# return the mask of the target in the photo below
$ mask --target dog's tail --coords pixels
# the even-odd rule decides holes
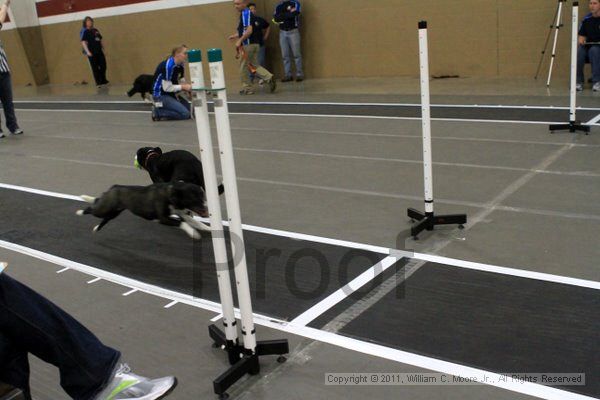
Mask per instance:
[[[81,209],[76,212],[76,215],[81,216],[89,214],[93,213],[92,212],[92,207],[88,207],[85,209]]]
[[[131,97],[136,93],[135,88],[133,88],[127,92],[128,97]]]
[[[219,195],[222,195],[224,192],[225,191],[223,183],[222,185],[221,183],[218,187],[218,191]]]
[[[86,202],[91,204],[95,203],[96,199],[96,198],[91,196],[85,195],[80,195],[80,198]]]

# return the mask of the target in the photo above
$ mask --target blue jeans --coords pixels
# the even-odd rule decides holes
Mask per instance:
[[[19,128],[16,117],[14,108],[13,99],[11,77],[10,73],[0,73],[0,100],[2,103],[6,120],[6,125],[9,130],[13,132]]]
[[[78,400],[91,400],[107,385],[120,358],[120,352],[105,346],[88,330],[67,313],[39,294],[3,273],[0,277],[0,380],[24,391],[27,398],[30,398],[28,353],[32,353],[39,358],[59,368],[61,386],[71,398]]]
[[[168,120],[185,120],[191,118],[190,110],[190,104],[187,100],[168,95],[164,95],[154,99],[155,103],[160,102],[162,103],[162,107],[156,107],[155,111],[157,117],[161,119]]]
[[[583,84],[585,79],[584,76],[584,69],[585,63],[588,59],[591,64],[592,70],[592,79],[594,83],[600,82],[600,45],[592,45],[590,46],[579,46],[578,51],[577,76],[577,83]]]
[[[280,44],[284,65],[285,77],[292,77],[292,57],[293,57],[296,69],[296,77],[304,77],[302,62],[301,45],[301,40],[300,33],[298,29],[288,31],[280,30]]]

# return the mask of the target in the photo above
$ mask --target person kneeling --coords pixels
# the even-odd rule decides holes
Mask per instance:
[[[152,121],[167,120],[185,120],[191,118],[191,106],[189,101],[179,94],[182,92],[191,92],[191,85],[186,83],[183,78],[184,74],[184,65],[187,59],[187,47],[183,45],[173,49],[170,57],[159,64],[154,75],[153,95],[154,103],[152,111]]]

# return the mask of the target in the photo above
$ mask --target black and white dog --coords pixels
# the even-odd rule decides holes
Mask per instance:
[[[137,93],[141,94],[143,100],[148,103],[152,103],[152,99],[147,97],[146,94],[152,95],[154,80],[154,76],[152,75],[143,74],[138,76],[135,80],[131,89],[127,93],[128,97],[131,97]]]
[[[165,182],[174,182],[181,181],[195,184],[201,187],[205,190],[205,185],[203,173],[202,164],[198,158],[193,154],[184,150],[176,150],[163,153],[160,147],[143,147],[138,150],[135,157],[135,166],[140,169],[146,170],[154,183]],[[224,193],[224,188],[222,184],[218,186],[219,194]]]
[[[183,230],[194,239],[201,239],[199,230],[208,230],[206,226],[194,220],[189,211],[202,216],[207,216],[208,211],[205,205],[205,192],[199,185],[181,182],[172,183],[158,183],[148,186],[130,186],[114,185],[98,198],[82,195],[81,198],[92,205],[84,209],[77,211],[77,215],[85,215],[90,214],[102,219],[101,223],[94,227],[93,231],[97,232],[110,221],[120,215],[123,211],[128,210],[134,214],[145,219],[155,221],[168,226],[176,226]]]

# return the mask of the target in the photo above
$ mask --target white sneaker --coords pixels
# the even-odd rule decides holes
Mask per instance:
[[[576,91],[583,91],[583,84],[581,83],[577,83],[576,86]]]
[[[596,82],[593,86],[593,91],[596,92],[600,91],[600,82]]]
[[[94,400],[156,400],[165,398],[177,385],[177,379],[172,376],[165,377],[153,380],[133,374],[127,364],[121,364],[118,368],[112,380],[107,386]]]
[[[4,138],[5,136],[3,132],[1,130],[0,132],[0,138]]]

